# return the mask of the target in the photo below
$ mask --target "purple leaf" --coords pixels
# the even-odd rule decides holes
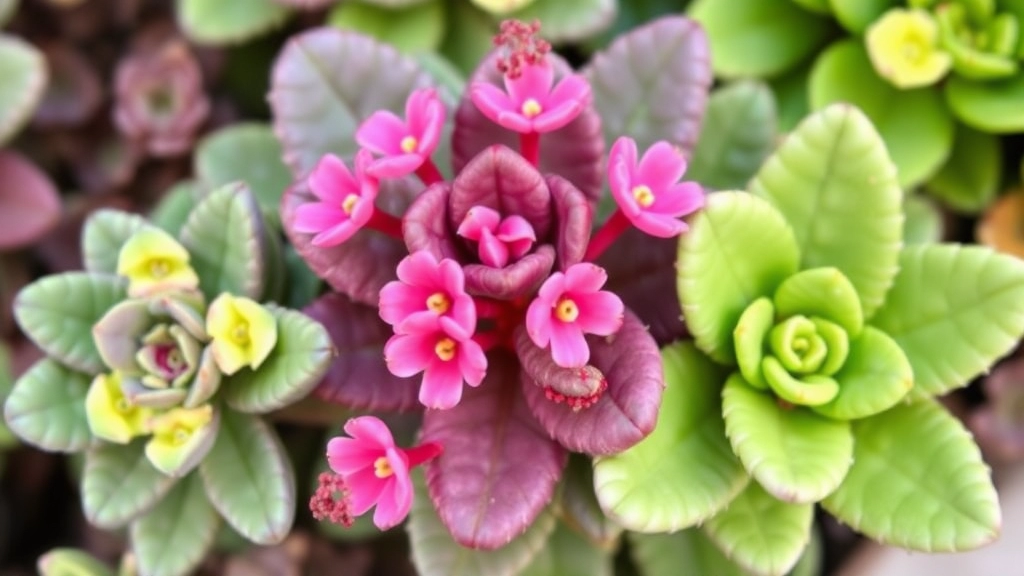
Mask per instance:
[[[442,411],[427,411],[424,416],[422,441],[439,442],[444,448],[443,454],[426,466],[427,479],[430,495],[443,522],[458,543],[472,548],[493,549],[501,547],[526,530],[551,499],[566,462],[566,452],[548,437],[530,413],[520,391],[518,368],[515,358],[502,354],[491,354],[488,375],[480,387],[465,389],[462,401],[453,409]]]
[[[12,249],[34,243],[48,232],[58,223],[61,213],[61,204],[58,192],[48,176],[23,156],[11,151],[0,151],[0,250]]]
[[[588,105],[577,118],[560,130],[540,135],[540,168],[541,172],[558,174],[571,182],[591,200],[595,201],[600,197],[604,177],[603,166],[604,141],[601,131],[601,120],[592,105]],[[463,96],[455,115],[455,128],[452,138],[452,159],[456,174],[481,151],[494,144],[503,144],[515,150],[519,150],[519,135],[494,124],[479,111],[469,97],[467,91]],[[484,81],[503,87],[502,78],[496,67],[495,58],[494,53],[482,62],[466,86],[475,81]],[[568,63],[553,54],[552,61],[555,67],[556,81],[570,71]]]
[[[545,244],[535,247],[532,253],[528,254],[516,262],[499,269],[479,264],[468,264],[464,266],[466,290],[471,295],[488,297],[500,300],[512,300],[533,294],[550,274],[555,260],[555,253],[553,247]]]
[[[658,140],[666,140],[680,147],[689,158],[699,134],[712,81],[709,50],[705,32],[696,22],[682,17],[664,17],[620,37],[605,50],[596,54],[583,72],[592,85],[594,104],[601,117],[605,138],[610,142],[623,135],[632,137],[642,151]]]
[[[549,175],[546,179],[554,206],[557,227],[555,243],[557,249],[559,269],[563,270],[583,260],[589,240],[593,219],[593,209],[581,192],[567,180],[556,175]]]
[[[378,317],[376,308],[356,304],[341,294],[327,294],[320,297],[302,311],[324,325],[327,329],[337,353],[325,376],[314,392],[318,398],[357,409],[403,411],[413,410],[420,407],[418,400],[419,378],[399,378],[390,373],[384,360],[383,345],[392,334],[392,329]]]
[[[445,182],[432,185],[417,197],[406,212],[403,222],[403,236],[409,253],[425,249],[438,259],[447,258],[463,261],[465,257],[462,244],[453,236],[453,230],[448,224],[447,210],[451,185]]]
[[[522,330],[516,336],[516,348],[522,362],[523,375],[522,386],[530,409],[550,435],[569,450],[594,455],[614,454],[625,450],[639,442],[654,429],[665,384],[660,353],[656,343],[638,319],[627,309],[622,328],[614,336],[603,338],[587,336],[591,351],[591,364],[605,375],[608,387],[602,397],[592,406],[576,411],[565,404],[557,404],[546,398],[542,378],[551,373],[553,362],[546,350],[539,350]]]

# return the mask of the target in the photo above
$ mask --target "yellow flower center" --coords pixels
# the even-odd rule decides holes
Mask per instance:
[[[381,478],[385,478],[390,477],[394,473],[386,457],[382,456],[376,459],[374,463],[374,472],[376,477]]]
[[[640,185],[632,188],[632,194],[634,198],[641,207],[646,208],[650,207],[655,201],[655,196],[649,187],[645,185]]]
[[[566,323],[575,321],[579,315],[579,310],[577,304],[571,299],[566,297],[559,300],[555,307],[555,315],[558,320]]]
[[[125,415],[129,415],[133,412],[134,408],[131,403],[123,396],[115,400],[114,405],[115,410],[120,413]]]
[[[153,258],[149,264],[149,271],[152,278],[159,279],[166,277],[170,272],[170,265],[165,258]]]
[[[427,309],[439,315],[446,313],[450,308],[451,304],[450,300],[446,294],[442,292],[436,292],[427,297],[426,304]]]
[[[360,198],[357,194],[348,194],[344,199],[342,203],[342,209],[346,214],[351,215],[354,209]]]
[[[192,434],[191,430],[183,426],[175,426],[170,436],[172,444],[176,446],[180,446],[186,443],[190,438]]]
[[[439,339],[435,346],[435,353],[437,357],[444,361],[451,361],[455,356],[457,348],[457,343],[449,337],[444,337]]]
[[[247,322],[243,321],[239,321],[234,327],[231,332],[231,338],[238,346],[246,346],[250,341],[249,326]]]
[[[418,145],[418,140],[413,136],[410,135],[403,138],[400,143],[400,147],[403,152],[407,153],[411,153],[415,151]]]
[[[536,99],[530,98],[522,103],[521,110],[522,114],[528,118],[532,118],[538,116],[543,110],[541,104]]]

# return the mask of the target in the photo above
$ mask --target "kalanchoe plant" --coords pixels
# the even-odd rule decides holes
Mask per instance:
[[[280,297],[282,268],[276,237],[265,232],[262,214],[247,186],[237,183],[213,190],[193,207],[177,238],[140,217],[111,210],[100,211],[88,219],[83,232],[84,271],[47,276],[21,290],[14,305],[20,328],[47,354],[17,381],[5,406],[5,418],[16,435],[46,450],[86,453],[80,486],[85,516],[103,529],[130,525],[131,545],[143,574],[186,574],[200,561],[212,542],[221,516],[244,537],[261,544],[277,543],[288,534],[294,515],[295,485],[290,463],[275,432],[259,416],[303,398],[325,373],[331,356],[330,338],[321,324],[272,302]],[[172,561],[164,552],[169,545],[176,551]]]

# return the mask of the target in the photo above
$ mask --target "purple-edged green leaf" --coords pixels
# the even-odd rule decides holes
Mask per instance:
[[[714,515],[742,490],[749,478],[730,447],[721,413],[721,389],[728,371],[702,354],[690,343],[673,345],[663,350],[666,390],[655,430],[643,441],[622,453],[597,459],[594,468],[594,485],[600,502],[609,515],[626,528],[641,532],[671,532],[697,524]]]
[[[699,348],[719,363],[735,363],[733,331],[747,306],[762,296],[771,296],[779,284],[798,269],[799,253],[792,230],[777,209],[761,198],[741,192],[723,192],[709,195],[704,209],[691,220],[691,229],[680,240],[677,288],[687,326]]]
[[[425,412],[421,441],[438,443],[445,447],[443,454],[426,466],[430,496],[443,522],[457,543],[466,546],[487,550],[500,548],[525,531],[550,501],[566,461],[566,452],[548,436],[532,415],[519,389],[519,366],[513,357],[501,354],[490,354],[487,377],[479,387],[465,389],[460,403],[452,409]]]
[[[4,417],[12,432],[24,440],[47,451],[60,452],[78,452],[88,447],[93,439],[85,414],[85,398],[90,382],[87,376],[71,370],[49,358],[44,358],[36,363],[17,380],[4,405]]]
[[[237,0],[233,2],[224,2],[220,0],[176,0],[176,11],[178,24],[187,37],[198,44],[215,45],[237,44],[270,31],[283,25],[290,13],[288,8],[272,0]]]
[[[118,257],[122,247],[135,232],[151,225],[141,216],[119,210],[107,209],[100,209],[89,216],[84,225],[82,232],[82,248],[85,271],[96,273],[116,274]]]
[[[596,547],[581,535],[560,522],[540,552],[524,570],[520,572],[520,576],[613,576],[613,556],[607,551]]]
[[[421,71],[415,60],[367,36],[330,27],[314,29],[292,37],[278,56],[272,74],[270,100],[274,118],[274,130],[284,149],[284,159],[298,179],[307,175],[325,153],[333,153],[349,160],[359,150],[354,135],[360,123],[374,112],[383,108],[403,115],[406,98],[416,88],[429,85],[429,77]]]
[[[31,162],[19,154],[11,151],[0,151],[0,250],[10,250],[31,244],[47,233],[58,223],[61,215],[61,203],[58,191],[49,177]]]
[[[162,196],[154,208],[149,212],[148,219],[152,224],[161,228],[173,236],[177,236],[187,220],[190,213],[200,196],[198,182],[191,180],[182,180],[171,186]]]
[[[933,195],[958,212],[976,213],[986,209],[995,197],[1001,174],[1002,147],[999,138],[995,135],[979,131],[958,123],[952,150],[948,160],[942,167],[924,186]]]
[[[210,503],[205,493],[203,484],[198,474],[192,474],[183,480],[149,513],[132,524],[130,532],[132,547],[141,573],[154,576],[176,576],[187,573],[196,568],[213,544],[220,522],[217,512]]]
[[[924,399],[911,404],[905,404],[853,424],[855,443],[852,466],[846,480],[822,504],[828,511],[853,528],[885,544],[929,552],[948,552],[972,549],[992,542],[999,536],[1001,516],[997,495],[991,481],[990,472],[970,434],[959,421],[934,400]]]
[[[547,399],[544,390],[549,378],[560,376],[565,369],[554,364],[549,350],[536,347],[523,329],[516,332],[516,347],[523,369],[522,387],[531,411],[550,436],[569,450],[594,455],[615,454],[635,445],[654,430],[665,384],[660,353],[656,343],[636,316],[627,311],[621,329],[610,337],[587,337],[590,348],[590,364],[603,374],[608,387],[594,405],[577,411],[565,404],[557,404]]]
[[[954,75],[948,79],[945,85],[946,101],[955,116],[964,123],[976,129],[997,134],[1014,133],[1024,130],[1024,107],[1019,106],[1024,97],[1024,74],[1018,74],[1009,79],[994,81],[976,81]]]
[[[862,35],[872,23],[881,17],[889,8],[898,5],[897,0],[827,0],[836,19],[850,32],[857,35]]]
[[[503,16],[529,22],[536,20],[542,23],[541,33],[545,39],[555,43],[573,42],[583,40],[605,29],[615,17],[618,3],[614,0],[531,0],[527,6]]]
[[[6,142],[25,125],[31,116],[43,95],[48,78],[48,73],[44,57],[36,48],[24,40],[10,35],[0,35],[0,78],[4,79],[0,87],[0,145]]]
[[[609,552],[617,549],[624,528],[607,516],[601,508],[595,493],[593,465],[590,458],[580,454],[571,454],[563,478],[559,511],[562,521],[583,535],[596,546]]]
[[[542,173],[554,173],[567,179],[591,200],[597,200],[600,196],[605,175],[603,169],[604,139],[601,132],[601,119],[592,105],[584,108],[577,118],[561,129],[540,135],[540,163],[539,168]],[[478,110],[466,91],[455,113],[455,127],[452,137],[452,161],[456,174],[479,153],[494,144],[502,144],[519,151],[519,134],[507,130],[492,122]],[[482,61],[466,85],[471,87],[474,82],[487,82],[504,88],[501,76],[496,67],[495,54]],[[555,70],[556,81],[572,70],[560,57],[550,56]]]
[[[611,143],[620,136],[632,136],[641,151],[660,139],[680,147],[689,157],[697,141],[712,80],[707,40],[703,30],[696,22],[679,16],[660,19],[622,35],[604,51],[596,53],[584,73],[592,85],[594,106],[600,113],[603,133],[607,142]]]
[[[318,399],[360,409],[398,411],[414,410],[420,406],[418,399],[420,378],[400,378],[390,373],[384,360],[383,345],[393,334],[393,329],[379,318],[377,309],[354,303],[342,294],[324,294],[302,311],[326,327],[337,354],[314,393]]]
[[[147,457],[144,450],[147,440],[139,438],[125,446],[103,442],[87,452],[81,480],[81,493],[82,507],[86,517],[92,524],[107,529],[120,528],[149,511],[169,492],[180,479],[162,473],[154,467]]]
[[[900,272],[883,306],[871,323],[893,338],[904,351],[913,369],[915,387],[912,394],[938,395],[965,385],[1014,348],[1024,332],[1024,262],[1017,258],[997,253],[987,248],[950,244],[910,245],[899,257]]]

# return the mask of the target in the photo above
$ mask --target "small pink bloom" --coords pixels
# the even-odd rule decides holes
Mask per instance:
[[[379,178],[399,178],[414,172],[429,158],[438,144],[446,115],[445,107],[433,89],[426,88],[413,91],[407,99],[405,122],[390,111],[381,110],[374,113],[360,125],[355,135],[356,142],[382,157],[372,162],[368,168],[368,173]]]
[[[343,243],[365,225],[373,215],[378,188],[378,180],[366,174],[367,165],[373,160],[368,150],[360,150],[355,159],[355,175],[351,173],[343,161],[332,153],[323,156],[308,178],[309,186],[319,201],[307,203],[298,207],[295,214],[294,228],[297,232],[315,234],[311,244],[320,247],[329,247]]]
[[[389,339],[384,348],[387,365],[392,374],[401,377],[411,377],[423,371],[423,377],[419,395],[420,402],[430,409],[446,409],[454,407],[461,399],[463,383],[476,387],[481,383],[486,372],[487,361],[481,346],[472,339],[473,329],[468,330],[453,319],[446,316],[431,318],[417,316],[402,323],[402,331]]]
[[[472,85],[470,92],[471,99],[480,111],[492,121],[507,129],[520,133],[545,133],[561,128],[577,117],[589,101],[591,89],[584,77],[574,74],[565,75],[552,90],[554,72],[552,66],[546,59],[537,63],[524,66],[517,77],[504,76],[505,91],[487,82],[479,81]]]
[[[664,141],[657,142],[650,147],[639,161],[636,143],[628,137],[621,137],[614,144],[609,154],[608,167],[609,182],[612,194],[621,211],[636,227],[649,235],[666,238],[675,236],[687,230],[687,225],[678,218],[696,211],[704,205],[704,195],[701,186],[694,182],[679,182],[687,167],[685,158],[675,147]]]
[[[604,269],[594,264],[585,262],[570,266],[564,274],[560,272],[553,273],[542,285],[537,296],[531,303],[527,311],[526,324],[528,334],[534,343],[541,348],[551,345],[552,358],[557,365],[568,368],[579,368],[588,364],[590,351],[583,334],[606,336],[618,331],[623,321],[624,305],[617,295],[600,289],[608,278]]]
[[[370,415],[351,419],[345,424],[344,431],[351,437],[336,437],[330,440],[327,447],[327,457],[331,469],[340,476],[343,482],[328,483],[336,491],[343,490],[347,506],[346,514],[358,517],[375,505],[374,524],[383,531],[401,523],[410,511],[413,495],[410,473],[410,469],[440,455],[441,449],[439,445],[430,443],[408,449],[396,447],[391,433],[382,421]]]
[[[532,226],[523,216],[513,215],[502,219],[498,212],[490,208],[482,206],[475,206],[468,211],[456,234],[478,243],[478,254],[481,261],[488,266],[496,268],[504,268],[510,261],[515,262],[529,252],[536,240],[536,236]]]
[[[401,261],[397,268],[398,280],[389,282],[380,290],[379,309],[380,317],[401,332],[405,323],[409,321],[414,323],[424,315],[431,318],[442,316],[450,318],[467,331],[474,331],[476,323],[476,312],[472,298],[465,292],[463,269],[452,259],[442,259],[439,263],[429,251],[417,251]]]

